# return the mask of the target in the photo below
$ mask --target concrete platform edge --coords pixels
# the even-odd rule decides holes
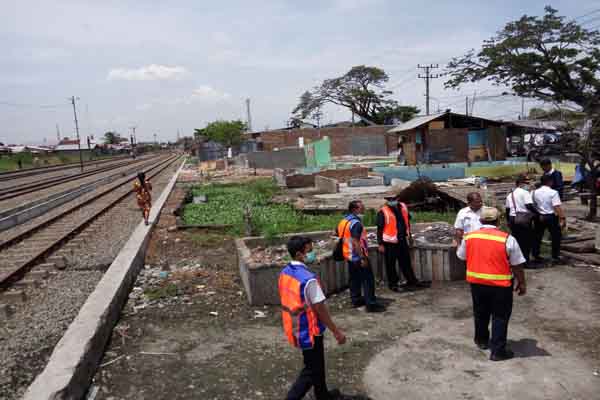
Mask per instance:
[[[127,300],[130,289],[140,268],[143,266],[146,248],[150,238],[150,234],[170,193],[174,186],[186,160],[184,160],[161,194],[151,211],[149,227],[140,223],[84,304],[78,314],[56,346],[45,368],[28,388],[22,400],[44,400],[81,399],[86,392],[100,360],[113,328],[117,321],[121,310]]]

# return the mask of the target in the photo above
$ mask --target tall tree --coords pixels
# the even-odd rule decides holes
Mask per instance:
[[[104,135],[103,140],[105,144],[119,144],[121,141],[121,137],[118,133],[110,131],[107,131]]]
[[[225,146],[230,147],[241,144],[242,134],[246,129],[246,123],[240,120],[233,120],[229,121],[221,120],[210,122],[204,129],[195,129],[194,133],[195,137],[202,136],[219,143]]]
[[[524,15],[519,19],[509,23],[492,38],[485,41],[480,51],[471,50],[463,56],[453,59],[448,65],[449,79],[446,83],[446,87],[457,88],[466,83],[488,80],[495,84],[512,87],[513,91],[520,96],[537,99],[559,106],[573,108],[584,113],[592,121],[591,128],[583,138],[573,135],[563,135],[563,150],[579,153],[589,173],[588,188],[592,193],[589,217],[595,217],[597,212],[596,191],[595,181],[600,169],[600,32],[584,28],[577,22],[558,15],[557,10],[547,6],[542,17]]]
[[[325,80],[322,84],[309,91],[303,93],[298,104],[294,110],[292,120],[302,120],[306,118],[314,119],[324,104],[329,103],[346,108],[358,116],[378,124],[389,123],[391,115],[391,111],[398,109],[399,105],[397,101],[391,99],[392,91],[384,89],[389,79],[387,74],[383,69],[361,65],[352,67],[347,73],[340,77]],[[408,108],[402,110],[405,116]]]

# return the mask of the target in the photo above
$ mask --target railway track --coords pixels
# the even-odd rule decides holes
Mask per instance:
[[[31,176],[46,174],[58,171],[65,171],[73,169],[80,169],[80,162],[76,163],[72,163],[25,169],[23,170],[0,172],[0,182],[18,179]],[[83,162],[84,168],[94,165],[109,163],[121,159],[129,159],[129,156],[117,156],[109,158]]]
[[[93,191],[85,201],[66,208],[52,217],[25,229],[0,243],[0,290],[5,290],[10,287],[12,283],[20,279],[33,266],[43,260],[51,253],[83,229],[90,223],[131,193],[131,182],[137,177],[134,173]],[[148,178],[154,177],[178,160],[180,156],[169,156],[144,169]]]
[[[14,185],[2,188],[0,192],[0,201],[10,199],[58,185],[68,182],[103,173],[104,172],[113,170],[120,167],[131,166],[141,163],[148,160],[148,158],[143,158],[135,161],[128,160],[104,166],[81,173],[51,177],[41,180]]]

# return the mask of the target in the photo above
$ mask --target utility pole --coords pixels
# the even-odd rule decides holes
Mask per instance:
[[[525,118],[525,112],[524,99],[522,96],[521,101],[521,119],[524,120]]]
[[[468,116],[469,114],[469,105],[468,96],[466,96],[465,99],[465,115]]]
[[[430,80],[432,79],[439,78],[439,74],[431,74],[429,70],[439,68],[439,64],[435,64],[425,65],[418,64],[418,68],[425,70],[425,75],[418,74],[418,78],[425,79],[426,89],[426,95],[425,93],[426,101],[426,115],[430,115],[430,109],[429,105],[430,95],[429,97],[430,89]]]
[[[76,110],[76,99],[79,99],[72,95],[71,100],[70,98],[73,107],[74,117],[75,126],[77,138],[78,148],[79,151],[80,165],[81,172],[83,172],[83,161],[81,148],[81,144],[79,130],[77,115]]]
[[[61,139],[60,138],[60,132],[59,125],[57,122],[56,126],[57,140],[59,143]]]
[[[246,101],[247,120],[247,131],[250,132],[252,131],[252,122],[250,106],[250,98],[247,98]]]
[[[129,128],[132,130],[131,138],[130,136],[131,142],[132,151],[133,153],[135,157],[136,151],[136,142],[137,144],[135,133],[137,126],[133,126]]]

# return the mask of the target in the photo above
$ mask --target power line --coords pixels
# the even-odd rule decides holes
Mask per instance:
[[[15,107],[28,107],[49,108],[56,108],[63,107],[68,105],[67,103],[59,104],[41,105],[35,104],[19,103],[0,101],[0,105],[10,106]]]
[[[592,11],[582,15],[574,18],[576,20],[587,17],[587,16],[600,12],[600,9],[594,9],[596,10],[592,10]]]

